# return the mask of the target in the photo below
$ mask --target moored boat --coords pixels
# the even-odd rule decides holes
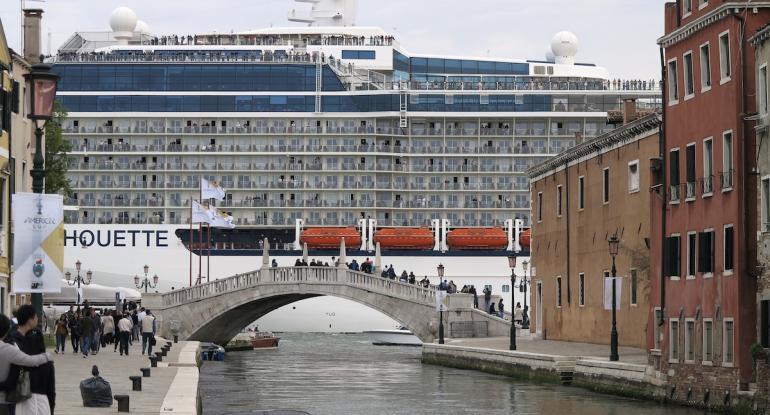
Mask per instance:
[[[251,344],[254,349],[264,349],[277,348],[280,338],[275,336],[270,332],[258,332],[260,333],[255,333],[251,339]]]
[[[422,346],[422,341],[410,331],[402,326],[400,329],[394,330],[380,330],[364,331],[363,333],[369,337],[373,345],[382,346]]]

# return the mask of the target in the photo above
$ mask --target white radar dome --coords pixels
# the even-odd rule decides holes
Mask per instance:
[[[551,63],[555,62],[555,57],[554,53],[550,50],[550,46],[546,51],[545,55],[545,59],[546,61]]]
[[[134,11],[127,7],[117,7],[112,13],[110,19],[110,26],[114,32],[134,32],[137,25],[138,18]]]
[[[151,30],[149,26],[145,21],[139,20],[136,24],[134,31],[140,34],[144,34],[148,35],[151,34]]]
[[[578,52],[579,44],[578,38],[572,33],[567,31],[563,31],[555,34],[551,41],[551,50],[555,57],[557,63],[571,64],[574,63],[574,58]]]

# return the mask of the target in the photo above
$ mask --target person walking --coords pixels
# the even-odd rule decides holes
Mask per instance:
[[[146,348],[147,356],[151,355],[155,332],[155,318],[152,314],[150,310],[145,310],[146,314],[141,322],[142,330],[142,354],[144,354]]]
[[[14,408],[14,404],[7,402],[5,390],[9,388],[7,381],[10,370],[12,364],[24,367],[37,367],[50,361],[49,357],[46,353],[42,353],[30,356],[22,351],[15,345],[7,343],[5,340],[11,328],[11,322],[9,318],[3,314],[0,314],[0,379],[3,379],[3,386],[0,390],[0,415],[8,415],[13,413]]]
[[[95,355],[97,354],[100,348],[100,342],[101,338],[102,328],[101,316],[95,308],[91,310],[91,317],[93,325],[93,333],[90,346],[92,354]]]
[[[80,335],[81,351],[83,358],[87,358],[89,354],[90,346],[92,338],[94,331],[92,318],[88,314],[91,309],[86,309],[81,317],[79,321]]]
[[[128,346],[131,332],[133,327],[130,317],[126,313],[118,322],[118,340],[120,344],[120,354],[122,357],[124,355],[128,356],[129,352]]]
[[[103,316],[101,317],[102,329],[101,345],[103,348],[110,344],[114,341],[115,333],[115,323],[111,313],[105,312]]]
[[[500,318],[504,318],[504,307],[503,300],[501,297],[498,303],[498,313]]]
[[[495,308],[495,306],[494,302],[492,302],[489,307],[488,312],[488,314],[493,315],[497,315]]]
[[[474,308],[478,308],[478,297],[477,292],[474,285],[471,285],[469,289],[469,294],[470,292],[473,296],[473,304]]]
[[[65,352],[65,343],[68,332],[68,326],[66,316],[66,314],[62,314],[57,321],[55,326],[56,346],[55,353],[59,353],[60,350],[62,354]]]
[[[31,397],[15,404],[15,415],[48,415],[53,414],[55,399],[55,374],[52,362],[47,362],[29,370],[29,376]],[[29,355],[37,355],[45,352],[45,344],[43,334],[38,327],[39,318],[34,307],[30,305],[22,305],[17,311],[17,318],[19,322],[18,331],[21,337],[17,346],[25,353]],[[6,383],[6,392],[15,388],[21,370],[20,366],[12,365]]]
[[[521,303],[517,302],[514,312],[514,322],[519,323],[517,324],[521,325],[523,321],[523,310],[521,306]]]
[[[71,344],[73,349],[73,353],[78,353],[79,349],[80,341],[80,325],[79,321],[81,316],[78,310],[68,318],[68,327],[70,332],[70,336]]]
[[[141,327],[139,323],[138,313],[136,309],[134,309],[131,314],[132,324],[132,331],[131,342],[135,341],[139,341],[141,336]]]
[[[491,289],[487,286],[486,286],[483,291],[484,297],[484,309],[485,311],[489,309],[490,304],[491,300]]]

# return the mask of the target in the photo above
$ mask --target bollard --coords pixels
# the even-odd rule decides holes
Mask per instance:
[[[141,391],[142,389],[142,377],[140,376],[129,376],[130,381],[131,379],[132,385],[132,390],[135,391]]]
[[[170,350],[172,346],[172,342],[168,342],[167,340],[166,345],[166,347]]]
[[[178,335],[174,335],[173,337],[173,341],[174,343],[178,343]]]
[[[151,377],[151,369],[149,368],[141,368],[142,376],[147,378]]]
[[[127,395],[115,395],[114,397],[118,404],[118,412],[129,412],[129,396]]]
[[[156,366],[157,368],[157,358],[154,356],[150,356],[149,358],[151,363],[151,367],[155,368]]]
[[[161,353],[163,357],[167,356],[168,351],[169,350],[164,347],[161,349]]]
[[[162,362],[163,353],[161,352],[155,352],[157,362]]]

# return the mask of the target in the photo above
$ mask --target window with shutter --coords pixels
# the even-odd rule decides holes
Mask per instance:
[[[705,273],[714,273],[714,264],[715,260],[714,255],[714,231],[707,231],[699,234],[698,241],[699,250],[698,248],[699,264],[698,271]]]
[[[20,97],[21,91],[20,82],[13,80],[12,98],[11,107],[13,112],[18,114],[20,110]]]
[[[666,238],[665,267],[666,275],[670,277],[680,277],[681,263],[680,236],[673,236]]]
[[[761,301],[760,326],[760,337],[761,345],[765,348],[770,348],[770,301],[766,300]]]
[[[729,225],[724,227],[724,271],[729,272],[733,271],[734,265],[734,229],[732,225]]]

